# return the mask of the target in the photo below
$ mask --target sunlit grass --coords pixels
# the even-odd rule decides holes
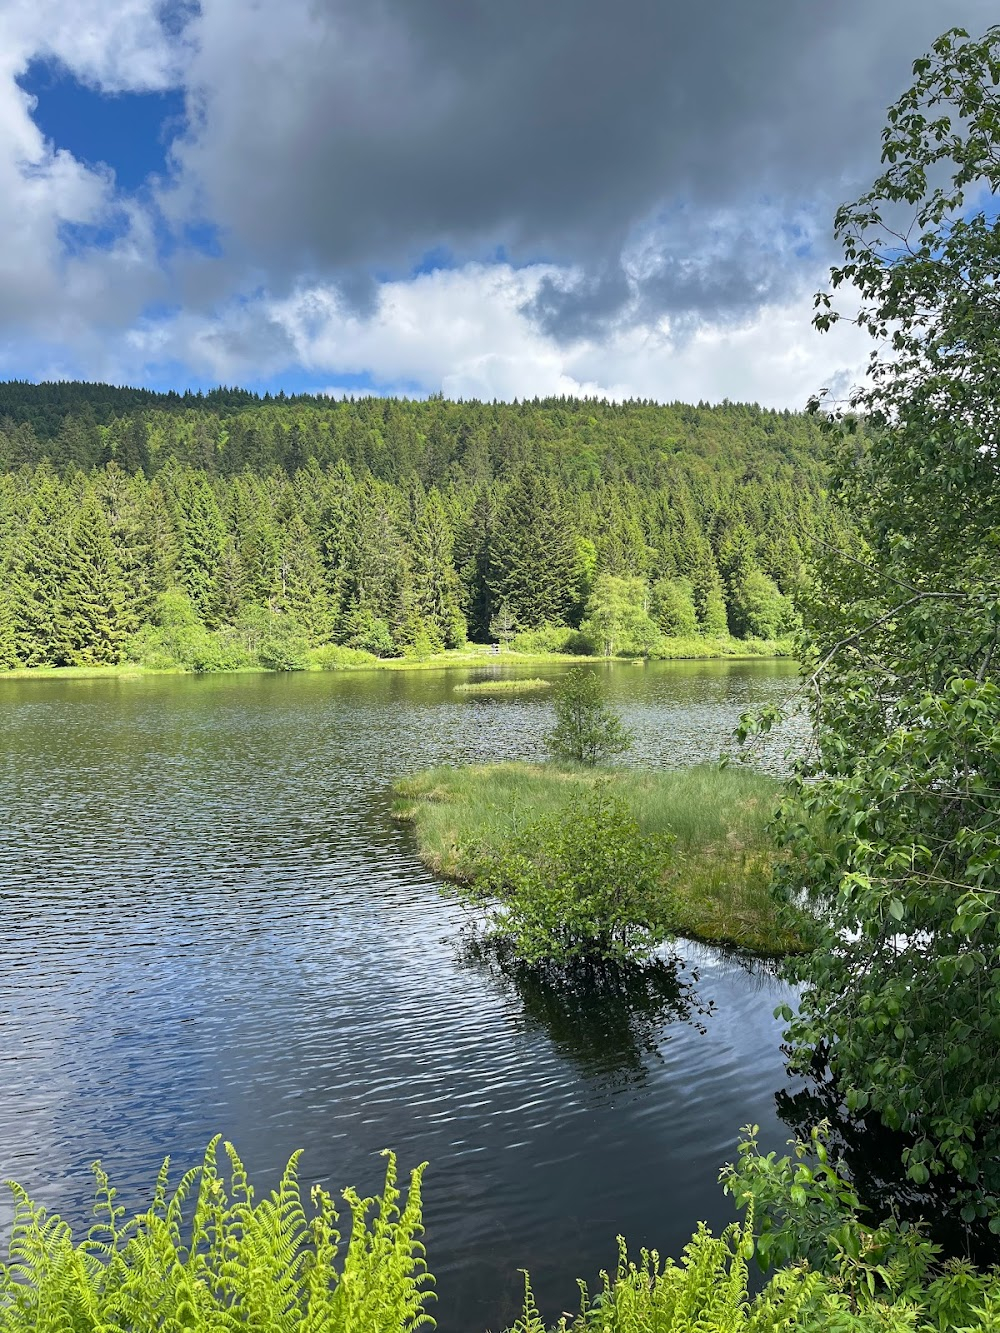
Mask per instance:
[[[330,646],[311,650],[307,670],[366,670],[399,671],[432,670],[446,667],[525,666],[540,664],[569,666],[578,663],[603,663],[626,660],[642,665],[647,659],[594,657],[556,652],[519,652],[504,648],[499,654],[489,645],[468,644],[463,648],[449,650],[422,658],[374,658],[371,654]],[[701,638],[663,640],[653,660],[743,660],[790,657],[791,642],[782,640],[739,640],[726,637],[717,639]],[[34,678],[71,679],[75,678],[130,677],[155,674],[177,674],[185,669],[179,666],[148,667],[132,661],[115,665],[66,667],[41,666],[12,668],[0,671],[0,679]],[[267,671],[265,667],[250,665],[236,669],[241,673]],[[525,682],[508,687],[515,693],[525,688]]]
[[[552,682],[538,677],[521,679],[513,678],[500,678],[470,682],[456,685],[454,689],[456,693],[481,695],[530,693],[545,690],[551,687]]]
[[[775,853],[766,825],[778,802],[780,781],[741,767],[721,769],[706,765],[671,771],[599,770],[513,763],[456,768],[441,766],[401,780],[394,786],[396,817],[414,825],[420,859],[436,873],[458,882],[472,879],[477,850],[497,847],[542,817],[572,810],[595,780],[607,779],[627,801],[643,833],[671,833],[675,837],[669,883],[680,905],[679,934],[773,955],[802,949],[801,936],[780,923],[769,889]]]

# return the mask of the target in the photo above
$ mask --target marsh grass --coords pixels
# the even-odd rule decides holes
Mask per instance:
[[[542,678],[508,679],[497,678],[486,680],[474,681],[456,685],[454,689],[456,693],[471,695],[517,694],[537,692],[551,688],[552,682]]]
[[[778,801],[781,784],[776,779],[742,768],[720,769],[706,765],[671,771],[594,770],[563,766],[510,763],[458,768],[440,766],[399,781],[394,788],[396,818],[414,825],[420,859],[435,872],[456,882],[469,882],[474,878],[477,856],[499,847],[542,818],[578,807],[582,796],[597,780],[607,780],[626,801],[644,834],[672,834],[675,840],[667,882],[679,905],[678,932],[686,937],[729,944],[760,954],[778,955],[803,949],[803,933],[781,921],[769,889],[775,852],[766,827]]]

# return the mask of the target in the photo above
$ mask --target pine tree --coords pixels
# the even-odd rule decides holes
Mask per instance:
[[[276,602],[278,610],[284,613],[301,628],[313,645],[329,642],[334,628],[331,603],[327,590],[322,564],[314,537],[297,513],[286,525],[282,533],[278,567],[279,589]]]
[[[453,562],[453,541],[444,506],[436,489],[427,494],[417,481],[410,488],[410,516],[407,536],[411,557],[411,572],[414,601],[417,611],[427,626],[431,639],[440,641],[445,647],[458,647],[465,641],[466,623],[460,608],[460,586]]]
[[[264,502],[259,499],[257,509],[249,526],[240,539],[237,549],[243,576],[242,601],[262,605],[270,604],[277,598],[280,586],[280,570],[279,535]]]
[[[342,537],[341,565],[338,571],[338,589],[343,616],[349,616],[356,611],[370,612],[376,620],[384,621],[394,635],[409,618],[412,600],[405,546],[400,533],[400,516],[394,511],[392,490],[369,477],[357,486],[352,496]]]
[[[13,548],[10,565],[10,585],[12,594],[14,655],[24,666],[63,665],[69,661],[69,648],[62,634],[61,610],[62,590],[67,568],[70,519],[67,510],[67,496],[49,467],[42,467],[36,472],[33,498],[20,539]]]
[[[496,497],[492,486],[485,486],[475,494],[466,519],[458,525],[453,545],[453,557],[460,582],[461,606],[468,623],[468,630],[476,642],[485,642],[491,633],[491,625],[497,609],[493,603],[490,585],[491,546],[497,511]]]
[[[10,550],[6,548],[0,561],[0,669],[10,669],[18,666],[14,592],[11,579],[12,556]]]
[[[59,610],[62,635],[67,646],[68,663],[74,665],[111,664],[122,661],[129,632],[126,587],[103,509],[92,490],[87,496],[73,523],[68,551],[67,571]]]
[[[699,564],[692,575],[693,595],[700,633],[708,637],[722,637],[729,633],[726,603],[722,581],[710,551],[706,549]]]
[[[519,626],[526,628],[565,623],[573,605],[577,578],[575,543],[572,532],[552,480],[533,467],[524,467],[515,477],[506,494],[498,516],[491,546],[489,580],[492,601],[497,605],[506,603]]]
[[[213,491],[204,476],[190,475],[182,482],[177,501],[177,525],[179,536],[179,547],[176,571],[179,584],[188,595],[205,624],[212,628],[219,623],[219,571],[226,542],[226,528]]]
[[[141,575],[143,600],[147,599],[151,608],[157,597],[175,584],[179,549],[174,516],[158,480],[147,484],[137,482],[138,507],[137,520],[139,536],[136,548],[144,554],[145,564]]]

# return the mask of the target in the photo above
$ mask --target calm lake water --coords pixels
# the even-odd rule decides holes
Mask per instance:
[[[415,859],[412,834],[389,819],[392,777],[429,765],[539,756],[551,706],[541,695],[493,701],[453,691],[483,671],[443,671],[83,681],[0,681],[2,820],[0,828],[0,1176],[15,1178],[77,1225],[85,1221],[91,1159],[101,1157],[129,1206],[144,1204],[163,1155],[186,1168],[218,1131],[234,1141],[260,1186],[270,1185],[292,1150],[304,1147],[303,1179],[374,1192],[382,1180],[381,1148],[395,1148],[402,1171],[424,1160],[428,1260],[441,1298],[433,1311],[443,1333],[501,1328],[515,1316],[525,1266],[547,1315],[576,1302],[575,1280],[615,1261],[615,1237],[677,1253],[700,1217],[718,1229],[735,1216],[716,1179],[746,1121],[759,1122],[765,1145],[779,1148],[789,1134],[775,1114],[775,1091],[786,1086],[773,1007],[787,991],[767,974],[692,945],[682,950],[697,972],[696,994],[590,998],[530,991],[465,958],[457,942],[464,915]],[[718,754],[743,709],[790,694],[796,678],[789,663],[668,663],[608,668],[609,694],[639,738],[629,761],[675,767]],[[1,1201],[0,1231],[9,1228],[10,1206]]]

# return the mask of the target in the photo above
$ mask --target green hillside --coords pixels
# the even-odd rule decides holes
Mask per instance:
[[[391,657],[559,626],[578,631],[577,651],[653,653],[670,637],[776,638],[795,622],[790,600],[801,577],[803,554],[815,537],[837,538],[824,493],[823,442],[811,417],[747,405],[697,406],[554,399],[511,404],[387,399],[261,398],[237,389],[182,395],[77,383],[0,385],[0,664],[81,665],[178,654],[180,641],[213,633],[224,666],[255,652],[262,640],[291,643],[290,655],[331,642]],[[544,641],[571,645],[565,634]]]

